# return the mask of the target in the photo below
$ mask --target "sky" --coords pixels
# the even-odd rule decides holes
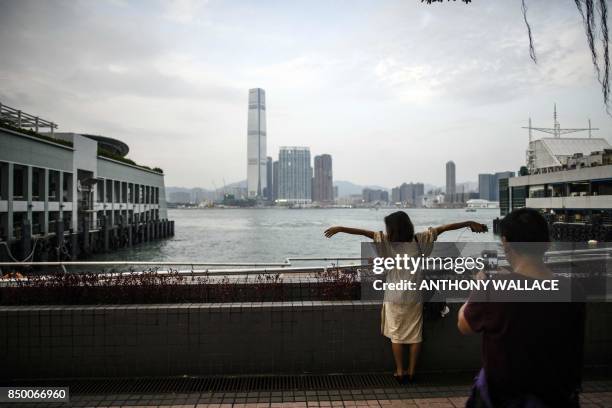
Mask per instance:
[[[527,35],[519,0],[447,2],[430,5],[416,1],[311,1],[223,1],[219,0],[123,1],[0,0],[0,102],[59,123],[59,131],[100,134],[121,139],[130,146],[129,157],[142,164],[164,168],[167,186],[211,187],[246,179],[248,88],[260,87],[266,89],[268,155],[277,158],[279,146],[309,146],[312,154],[332,154],[334,179],[389,187],[412,181],[443,186],[447,160],[456,162],[457,181],[477,181],[477,174],[517,169],[524,164],[528,135],[523,128],[531,116],[534,126],[552,127],[553,103],[557,104],[561,127],[586,127],[588,117],[599,130],[593,134],[611,140],[612,118],[607,115],[591,61],[582,22],[573,1],[526,0],[539,63],[530,60]]]

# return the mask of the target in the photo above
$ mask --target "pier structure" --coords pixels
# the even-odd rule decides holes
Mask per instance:
[[[130,150],[126,143],[110,137],[78,133],[61,133],[56,131],[57,124],[0,104],[0,261],[73,260],[92,253],[108,252],[115,249],[174,235],[173,221],[168,221],[163,170],[138,165],[125,157]],[[41,133],[46,126],[52,131]]]
[[[552,127],[533,127],[530,119],[527,127],[529,138],[525,164],[517,176],[500,179],[498,183],[501,215],[504,216],[515,209],[527,207],[541,210],[548,221],[553,240],[581,242],[592,240],[607,242],[612,239],[612,146],[605,137],[593,137],[592,132],[600,129],[592,127],[590,119],[586,128],[562,128],[559,123],[555,104]],[[588,137],[564,136],[579,132],[588,132]],[[499,233],[499,219],[495,219],[493,226],[494,233]],[[533,135],[534,131],[551,135],[537,139]]]

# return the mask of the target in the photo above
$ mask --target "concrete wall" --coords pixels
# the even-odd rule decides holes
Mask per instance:
[[[564,208],[595,209],[608,209],[612,208],[612,195],[604,195],[600,196],[586,196],[564,197],[552,197],[530,198],[526,198],[526,206],[533,208],[541,208],[545,209],[552,208]]]
[[[0,161],[9,162],[18,164],[64,171],[69,172],[73,172],[73,148],[54,143],[48,142],[44,140],[5,129],[0,129]]]
[[[167,209],[165,187],[163,175],[155,172],[142,169],[122,163],[110,159],[99,157],[97,161],[97,176],[106,179],[119,180],[123,182],[148,185],[159,188],[159,215],[160,219],[167,219]]]
[[[370,372],[391,370],[393,366],[388,340],[380,335],[380,305],[362,302],[297,302],[289,303],[201,304],[132,306],[52,307],[0,307],[0,379],[64,377],[166,376],[190,375]],[[455,318],[458,305],[454,304],[448,318],[425,324],[423,353],[420,362],[420,371],[475,371],[479,366],[480,342],[478,336],[464,337],[457,332]],[[612,307],[608,304],[590,304],[587,330],[586,361],[588,365],[605,364],[609,367],[612,361],[612,329],[608,324],[612,319]]]

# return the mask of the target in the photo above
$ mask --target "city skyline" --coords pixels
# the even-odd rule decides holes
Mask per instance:
[[[315,152],[326,152],[334,156],[336,178],[364,185],[381,184],[390,187],[417,176],[421,182],[440,186],[444,183],[443,163],[452,159],[457,165],[457,180],[476,180],[478,174],[518,169],[523,164],[528,132],[521,128],[531,116],[534,126],[551,126],[553,102],[558,102],[559,122],[566,127],[586,127],[588,118],[600,129],[594,136],[609,138],[612,122],[603,108],[580,17],[572,3],[550,6],[536,2],[530,3],[529,16],[539,55],[537,66],[529,58],[526,30],[519,6],[509,2],[481,5],[450,4],[428,6],[418,3],[357,1],[347,10],[346,3],[272,4],[226,3],[189,1],[142,4],[114,0],[92,4],[25,1],[0,3],[0,29],[3,51],[12,58],[0,60],[0,76],[4,85],[0,93],[0,101],[58,122],[61,131],[100,134],[117,138],[134,147],[130,157],[139,163],[158,165],[165,170],[168,185],[198,186],[210,189],[226,180],[244,180],[245,160],[227,160],[228,157],[246,157],[244,103],[249,89],[257,85],[275,96],[266,107],[269,133],[275,136],[266,149],[276,152],[280,145],[308,144]],[[384,158],[384,165],[360,166],[374,158]]]

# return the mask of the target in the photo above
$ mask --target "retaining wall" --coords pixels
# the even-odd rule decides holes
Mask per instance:
[[[96,306],[0,307],[0,379],[79,377],[113,377],[250,374],[290,374],[392,371],[393,365],[388,340],[380,335],[380,304],[356,301],[352,302],[312,302]],[[423,371],[475,371],[479,366],[480,341],[478,336],[464,337],[456,330],[456,311],[460,305],[454,304],[448,317],[438,321],[425,323],[424,342],[419,369]],[[612,361],[612,304],[588,304],[586,365],[610,365]]]

